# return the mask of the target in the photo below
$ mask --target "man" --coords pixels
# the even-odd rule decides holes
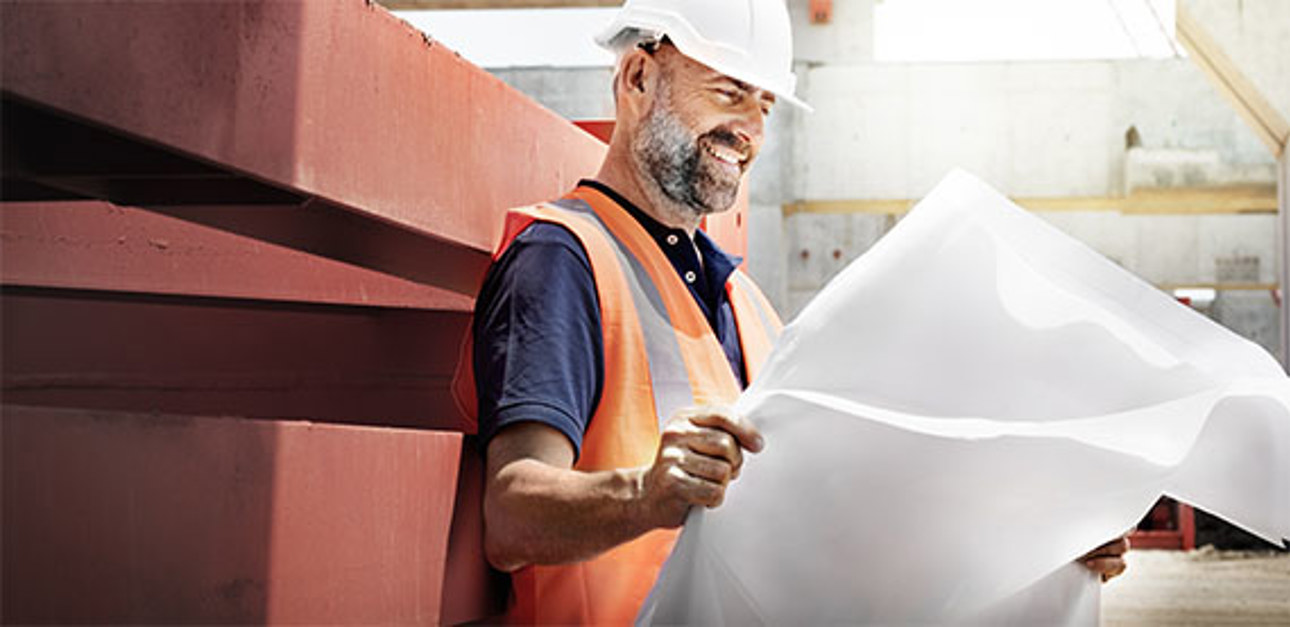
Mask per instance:
[[[650,588],[690,507],[719,507],[729,482],[738,477],[745,452],[758,452],[766,445],[755,427],[721,405],[732,402],[763,361],[780,322],[754,285],[735,269],[740,261],[723,252],[697,228],[703,216],[731,208],[743,177],[763,144],[766,117],[778,99],[805,106],[793,96],[791,30],[782,0],[629,0],[600,41],[620,54],[613,83],[617,122],[601,171],[556,203],[512,211],[496,258],[477,302],[473,359],[481,437],[486,443],[485,551],[494,567],[513,573],[513,620],[548,623],[631,623]],[[1086,558],[1095,571],[1112,575],[1123,568],[1115,543]]]

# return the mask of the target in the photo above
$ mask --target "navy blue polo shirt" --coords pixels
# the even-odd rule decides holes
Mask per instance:
[[[478,399],[480,436],[483,445],[503,427],[528,420],[546,424],[565,434],[580,454],[583,435],[596,409],[603,389],[604,367],[602,331],[598,297],[588,256],[577,238],[562,226],[537,221],[525,229],[490,268],[478,296],[473,323],[473,361]],[[705,233],[697,230],[693,241],[683,229],[673,229],[659,223],[605,185],[585,179],[578,186],[594,188],[608,196],[634,216],[663,250],[711,325],[741,386],[745,384],[741,347],[725,284],[742,260],[721,250]]]

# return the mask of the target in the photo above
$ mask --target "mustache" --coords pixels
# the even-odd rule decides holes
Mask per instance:
[[[700,136],[699,141],[706,140],[714,144],[721,144],[733,149],[746,156],[749,155],[751,148],[750,142],[743,140],[734,132],[724,127],[720,127],[709,131]]]

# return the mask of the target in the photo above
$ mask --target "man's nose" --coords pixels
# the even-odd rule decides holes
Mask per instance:
[[[765,115],[759,106],[753,106],[742,111],[736,121],[731,125],[731,129],[741,141],[747,144],[752,148],[754,153],[759,147],[764,139],[765,125]]]

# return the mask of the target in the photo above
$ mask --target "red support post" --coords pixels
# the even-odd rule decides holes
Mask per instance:
[[[1181,537],[1181,550],[1188,551],[1194,549],[1196,544],[1195,535],[1195,531],[1194,509],[1189,505],[1182,503],[1178,503],[1178,507],[1179,529]]]
[[[1191,506],[1176,501],[1168,497],[1161,497],[1128,538],[1133,548],[1146,549],[1189,550],[1195,547],[1194,511]]]

